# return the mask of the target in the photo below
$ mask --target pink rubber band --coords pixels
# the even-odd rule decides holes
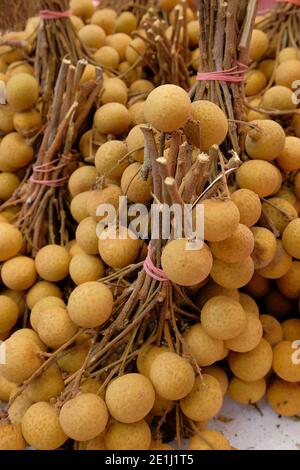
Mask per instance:
[[[300,7],[300,0],[276,0],[277,3],[288,3],[293,4]]]
[[[149,276],[158,281],[163,282],[168,282],[169,280],[168,278],[162,269],[156,267],[153,263],[151,257],[151,250],[149,245],[148,249],[148,253],[143,266],[145,271]]]
[[[245,79],[245,73],[248,68],[246,65],[239,63],[238,65],[229,69],[221,71],[207,72],[198,72],[197,77],[197,81],[222,81],[236,83],[243,82]]]
[[[54,161],[50,162],[41,165],[37,165],[33,167],[33,171],[36,173],[50,173],[56,171],[65,167],[71,159],[72,158],[62,155],[60,159],[52,160]],[[62,159],[66,160],[66,162],[56,166],[52,166],[56,163],[59,163]]]
[[[63,177],[59,179],[53,180],[39,180],[31,176],[29,181],[32,183],[40,185],[48,186],[49,187],[61,187],[65,184],[69,177],[67,176]]]
[[[100,5],[101,1],[102,0],[92,0],[93,5],[96,7],[98,7]]]
[[[43,19],[46,20],[57,19],[66,18],[70,17],[71,13],[70,10],[61,12],[59,12],[48,10],[42,10],[39,12],[39,16]]]

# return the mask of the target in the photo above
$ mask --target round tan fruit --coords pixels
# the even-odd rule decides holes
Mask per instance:
[[[17,304],[10,298],[4,295],[0,295],[0,333],[3,333],[13,328],[17,322],[19,315],[19,310]]]
[[[255,315],[257,318],[259,315],[259,309],[257,304],[254,299],[250,296],[244,293],[239,293],[239,301],[241,305],[246,313],[251,313]]]
[[[237,171],[236,177],[239,187],[243,189],[248,189],[253,191],[260,197],[266,197],[276,193],[281,188],[282,178],[280,171],[273,165],[267,161],[259,160],[249,160],[251,161],[244,162]]]
[[[26,412],[22,420],[22,433],[27,443],[34,448],[38,450],[55,450],[65,443],[68,437],[63,431],[60,425],[56,410],[49,403],[43,402],[39,402],[32,405]]]
[[[90,190],[96,182],[97,175],[97,171],[95,167],[90,165],[91,166],[85,166],[80,167],[74,171],[70,177],[68,182],[68,186],[71,196],[73,197],[83,192]]]
[[[234,375],[241,380],[252,382],[253,381],[259,380],[266,376],[270,370],[272,365],[273,355],[272,349],[269,343],[264,338],[263,337],[257,347],[251,351],[243,353],[231,352],[228,357],[229,366]]]
[[[287,253],[296,259],[300,259],[300,218],[296,218],[289,223],[286,227],[283,233],[282,238],[283,246]]]
[[[160,354],[167,352],[170,352],[168,348],[164,346],[154,346],[151,344],[145,344],[141,349],[138,355],[137,359],[137,363],[136,363],[139,373],[147,377],[148,378],[150,378],[150,373],[151,367],[156,357]]]
[[[297,350],[293,347],[293,343],[290,341],[281,341],[274,347],[273,354],[273,370],[280,378],[289,382],[300,382],[300,364],[297,360]]]
[[[98,254],[98,246],[97,227],[97,223],[93,217],[89,216],[82,220],[77,227],[76,234],[76,241],[79,246],[85,253],[90,255],[94,255]]]
[[[223,353],[224,347],[223,341],[213,338],[207,334],[200,323],[194,325],[184,333],[184,339],[189,350],[197,362],[200,367],[209,366],[220,360]]]
[[[99,282],[87,282],[82,284],[74,289],[69,298],[68,305],[68,312],[71,319],[78,326],[86,328],[94,328],[103,324],[111,316],[113,305],[113,297],[109,288],[105,285]]]
[[[13,257],[18,254],[22,247],[23,243],[22,235],[20,231],[15,227],[7,223],[0,223],[0,262],[5,261]]]
[[[51,297],[47,297],[43,298],[36,303],[32,309],[30,316],[30,321],[32,328],[36,331],[37,331],[37,327],[39,320],[41,317],[44,311],[48,310],[50,308],[56,307],[61,308],[65,308],[65,304],[63,300],[60,298],[55,296],[49,296]]]
[[[130,114],[128,110],[123,104],[117,103],[107,103],[100,107],[96,112],[94,118],[94,123],[96,130],[102,134],[111,134],[116,135],[121,134],[127,131],[129,127],[131,119]]]
[[[71,438],[78,441],[87,441],[94,438],[104,431],[105,428],[108,421],[108,412],[105,402],[95,394],[89,393],[83,393],[74,398],[67,401],[63,406],[60,412],[59,419],[60,424],[64,432]]]
[[[108,450],[149,450],[151,443],[151,431],[149,425],[143,420],[138,422],[134,423],[127,424],[114,421],[109,424],[105,432],[104,437],[105,444]]]
[[[109,228],[104,230],[98,242],[98,250],[103,261],[109,266],[115,269],[119,269],[127,266],[135,262],[139,254],[141,247],[141,242],[139,239],[135,238],[133,233],[126,229],[119,231],[117,228],[115,236],[111,237]],[[125,236],[125,238],[121,237]]]
[[[214,377],[217,379],[220,385],[222,392],[222,393],[224,397],[228,389],[229,382],[228,377],[225,371],[221,366],[217,365],[214,365],[203,368],[202,371],[203,373]]]
[[[256,29],[254,29],[252,33],[252,37],[251,38],[249,54],[251,61],[256,61],[260,59],[266,52],[269,46],[269,41],[268,37],[263,31]]]
[[[255,269],[259,269],[264,267],[268,265],[273,259],[275,255],[277,246],[276,239],[273,233],[269,230],[263,227],[254,227],[251,229],[254,237],[254,249],[252,255],[251,255],[253,260]]]
[[[116,11],[111,8],[103,8],[103,9],[95,11],[93,15],[92,14],[91,22],[92,24],[96,24],[102,27],[102,28],[108,36],[109,35],[113,33],[117,16],[117,15]]]
[[[58,245],[47,245],[39,250],[36,256],[35,263],[36,269],[38,273],[41,277],[47,281],[57,282],[62,280],[69,274],[69,270],[70,256],[66,248]]]
[[[110,46],[103,45],[100,49],[99,49],[95,52],[94,57],[96,63],[106,68],[115,69],[119,66],[120,58],[118,53],[115,49]]]
[[[90,193],[90,191],[85,191],[81,193],[80,193],[73,197],[70,206],[70,211],[72,215],[72,216],[78,224],[87,217],[89,216],[89,214],[87,208],[87,200]]]
[[[278,157],[283,152],[285,145],[285,134],[283,128],[276,122],[272,120],[259,120],[255,121],[251,121],[250,125],[256,127],[250,129],[247,134],[245,145],[247,154],[252,158],[262,160],[271,161]]]
[[[124,142],[116,140],[111,140],[101,145],[97,151],[95,158],[95,163],[99,176],[107,176],[111,178],[120,178],[127,167],[130,161],[123,159],[127,152],[127,148]]]
[[[251,313],[246,313],[246,323],[244,328],[240,334],[233,338],[226,341],[225,346],[229,349],[236,352],[245,353],[252,350],[257,347],[263,335],[263,330],[262,325],[259,318],[255,314]]]
[[[285,321],[281,324],[283,331],[284,339],[288,341],[293,341],[291,342],[298,340],[300,337],[300,319],[290,319]]]
[[[291,299],[298,299],[300,296],[300,261],[293,261],[289,269],[286,274],[279,279],[277,279],[277,286],[280,292],[285,296]]]
[[[10,107],[15,111],[19,112],[24,111],[30,109],[34,106],[37,101],[39,94],[39,89],[38,84],[35,78],[31,75],[27,73],[18,73],[20,74],[13,75],[8,81],[6,85],[7,101]]]
[[[251,279],[254,273],[254,264],[252,259],[250,256],[241,262],[237,263],[231,263],[229,264],[217,259],[214,260],[213,266],[211,272],[211,276],[214,281],[224,287],[229,289],[236,288],[240,288],[246,285]]]
[[[51,307],[44,311],[38,321],[37,327],[37,331],[39,336],[44,343],[50,348],[57,349],[72,338],[75,334],[77,330],[77,326],[71,321],[69,316],[65,308],[57,307]]]
[[[109,103],[119,103],[123,105],[126,105],[128,98],[128,91],[127,87],[123,81],[117,78],[108,78],[104,80],[103,89],[101,96],[101,101],[102,105]],[[115,52],[118,53],[114,49],[110,48]],[[95,58],[97,57],[98,53],[96,53]]]
[[[265,87],[267,83],[267,81],[266,77],[263,72],[257,69],[254,69],[249,71],[246,75],[245,84],[245,90],[246,96],[253,96],[259,94]]]
[[[236,337],[243,331],[246,326],[246,314],[239,302],[224,296],[216,296],[206,302],[201,312],[201,322],[204,329],[209,336],[221,340],[227,340]]]
[[[210,242],[217,242],[222,241],[232,236],[238,227],[240,219],[239,211],[236,205],[231,200],[225,201],[218,199],[208,199],[203,202],[204,210],[204,239]]]
[[[273,411],[279,415],[284,416],[292,416],[297,415],[300,411],[300,384],[287,382],[280,379],[276,378],[273,383],[269,387],[267,392],[268,404],[272,407]]]
[[[232,399],[239,403],[247,405],[256,403],[263,398],[266,392],[266,382],[265,378],[256,381],[248,382],[239,379],[234,376],[229,385],[229,394]]]
[[[3,172],[1,173],[0,174],[0,200],[4,201],[4,202],[8,200],[13,194],[14,192],[18,187],[20,183],[20,180],[17,175],[7,172]]]
[[[125,170],[122,176],[121,181],[121,188],[124,195],[128,197],[131,202],[138,203],[146,204],[152,201],[152,177],[150,173],[149,174],[146,181],[142,178],[141,173],[142,166],[138,161],[129,165]]]
[[[141,420],[149,413],[153,406],[155,398],[155,394],[154,389],[149,379],[141,374],[133,373],[129,373],[115,379],[109,384],[106,390],[105,400],[110,414],[116,420],[123,423],[133,423]]]
[[[277,240],[277,243],[275,255],[270,263],[265,267],[258,270],[258,274],[266,278],[271,279],[276,279],[280,278],[285,275],[288,271],[292,264],[292,257],[284,250],[283,244],[281,240]]]
[[[252,233],[250,229],[245,225],[239,224],[235,232],[229,237],[225,240],[217,242],[210,242],[210,248],[213,255],[219,259],[227,263],[233,263],[240,262],[247,258],[252,254],[254,247],[254,238]]]
[[[86,254],[78,254],[73,257],[71,261],[69,266],[70,276],[75,284],[78,285],[91,281],[96,281],[103,277],[105,272],[104,264],[101,259],[95,256],[90,255]]]
[[[264,213],[270,218],[273,223],[275,227],[279,232],[281,234],[290,221],[297,218],[297,212],[294,206],[290,202],[285,199],[277,197],[272,197],[263,202],[262,206]]]
[[[175,85],[168,84],[166,85],[162,85],[153,90],[146,99],[144,111],[146,119],[153,127],[162,132],[171,132],[184,126],[192,112],[192,107],[190,99],[187,93],[182,88]]]
[[[293,110],[298,106],[293,102],[293,91],[288,88],[284,86],[273,86],[265,92],[262,100],[261,107],[267,110],[276,110],[280,111]]]
[[[262,324],[263,330],[263,335],[264,337],[270,344],[273,347],[277,344],[283,340],[283,330],[281,325],[279,321],[274,317],[270,315],[260,315],[260,320]]]
[[[2,423],[0,425],[0,451],[21,451],[26,449],[26,443],[22,435],[21,429],[22,428],[18,425]]]
[[[184,415],[195,421],[203,421],[211,419],[217,415],[221,408],[223,401],[222,391],[218,380],[212,376],[204,374],[200,377],[197,377],[193,388],[189,395],[188,395],[180,401],[180,408]]]
[[[275,75],[275,79],[276,85],[286,86],[287,87],[292,89],[293,83],[298,80],[300,80],[300,61],[298,60],[288,60],[279,65],[276,69]]]
[[[19,384],[23,382],[27,379],[41,366],[42,362],[41,358],[39,357],[40,349],[32,339],[21,337],[16,337],[5,340],[5,345],[6,363],[0,366],[0,373],[9,381]]]
[[[195,375],[192,367],[187,360],[176,354],[171,352],[166,352],[157,356],[152,365],[150,371],[150,378],[157,394],[169,400],[178,400],[188,395],[192,390],[195,380]]]
[[[214,145],[220,145],[225,140],[228,130],[228,121],[226,116],[222,110],[215,104],[206,100],[201,100],[192,102],[192,117],[199,125],[199,129],[201,129],[200,136],[192,143],[203,151],[207,151]]]
[[[168,243],[163,250],[161,260],[162,267],[168,278],[175,283],[184,286],[193,286],[203,281],[209,274],[211,270],[213,261],[212,255],[208,246],[204,244],[201,249],[191,250],[188,249],[188,239],[177,239]]]
[[[31,258],[23,256],[18,256],[8,260],[3,264],[1,272],[2,282],[10,289],[19,291],[28,289],[35,283],[37,275],[34,262]]]
[[[83,19],[84,20],[88,20],[92,15],[95,9],[93,5],[92,0],[70,0],[70,5],[71,13]]]
[[[44,298],[49,297],[56,297],[60,299],[62,298],[62,293],[59,287],[53,283],[46,281],[39,281],[27,292],[26,299],[26,304],[31,311],[37,303]]]

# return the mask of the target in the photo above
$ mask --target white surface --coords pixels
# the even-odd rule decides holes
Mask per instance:
[[[255,407],[239,405],[226,397],[220,416],[233,421],[225,422],[215,419],[210,423],[209,428],[224,432],[223,433],[230,441],[232,446],[240,450],[300,450],[300,421],[295,420],[294,418],[280,417],[274,413],[264,400],[258,403],[259,408],[263,414],[263,417]]]

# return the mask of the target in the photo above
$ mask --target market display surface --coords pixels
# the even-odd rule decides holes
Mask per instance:
[[[32,0],[25,4],[16,0],[10,10],[0,15],[0,450],[160,450],[299,449],[300,377],[300,2],[278,2],[198,0],[101,0]]]

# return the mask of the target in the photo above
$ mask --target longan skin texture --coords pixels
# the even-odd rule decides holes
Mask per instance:
[[[235,231],[238,227],[240,220],[240,215],[237,207],[231,200],[225,201],[218,199],[208,199],[203,202],[204,210],[204,240],[211,242],[215,242],[222,241],[232,236]]]
[[[297,211],[293,205],[288,201],[282,198],[277,197],[273,197],[263,202],[262,207],[265,214],[269,217],[280,234],[282,233],[289,223],[290,220],[296,219],[298,215]]]
[[[33,107],[36,102],[38,98],[39,92],[38,84],[35,78],[29,74],[25,73],[21,73],[11,77],[8,81],[6,87],[7,97],[7,101],[9,105],[13,110],[18,111],[24,111]]]
[[[7,223],[2,223],[0,226],[0,262],[5,261],[17,255],[21,249],[23,244],[23,240],[21,232],[15,227]]]
[[[216,296],[209,300],[204,306],[201,311],[201,322],[203,327],[207,334],[214,338],[222,340],[227,340],[239,335],[242,332],[246,325],[246,316],[245,312],[240,304],[234,300],[224,296]]]
[[[248,132],[245,143],[246,151],[251,158],[256,159],[271,161],[278,157],[283,152],[285,144],[285,134],[283,129],[277,122],[270,120],[259,120],[250,122],[251,125],[256,126],[257,129],[250,129]]]
[[[70,271],[70,276],[75,284],[78,285],[91,281],[95,281],[103,277],[105,272],[104,264],[101,259],[95,256],[90,255],[86,254],[78,254],[73,257],[70,263],[69,269]]]
[[[77,331],[77,326],[71,320],[65,308],[55,307],[51,307],[43,312],[38,322],[37,327],[37,331],[41,339],[45,344],[51,348],[56,349],[60,347],[74,336]]]
[[[279,170],[269,162],[261,160],[250,160],[243,163],[237,171],[236,175],[237,183],[240,188],[254,191],[260,198],[269,196],[277,192],[280,188],[282,181],[282,177]]]
[[[258,270],[257,273],[262,276],[269,279],[277,279],[283,277],[287,273],[290,268],[292,264],[292,257],[284,250],[283,244],[281,240],[277,240],[277,243],[275,255],[270,263],[265,267]]]
[[[36,332],[37,330],[37,326],[40,318],[44,311],[45,311],[49,308],[56,307],[65,308],[65,304],[63,300],[58,297],[50,296],[39,300],[34,306],[31,311],[30,318],[30,323],[32,327]]]
[[[126,145],[122,142],[117,140],[111,140],[101,145],[97,151],[95,158],[95,163],[99,176],[108,176],[112,178],[120,178],[125,170],[129,164],[129,161],[125,160],[123,158],[127,153],[127,149]],[[119,162],[122,158],[122,162],[120,164]]]
[[[34,262],[31,258],[24,256],[17,256],[8,260],[3,264],[1,274],[2,278],[2,282],[9,288],[13,290],[26,290],[30,288],[36,282],[37,275]]]
[[[201,130],[199,138],[192,143],[201,149],[201,151],[207,151],[214,145],[220,145],[225,140],[228,130],[228,121],[226,116],[219,106],[207,100],[200,100],[192,102],[192,119],[199,123],[199,127]]]
[[[300,258],[300,218],[298,218],[293,220],[288,224],[283,233],[282,238],[283,245],[288,254],[295,258],[299,260]]]
[[[283,330],[284,340],[293,341],[291,342],[298,340],[300,337],[300,319],[297,319],[293,318],[283,322],[281,326]]]
[[[126,423],[119,423],[115,421],[110,423],[107,428],[105,432],[104,437],[105,444],[108,450],[149,450],[151,443],[151,431],[147,422],[143,420],[136,423],[124,424]]]
[[[225,346],[229,349],[236,352],[245,353],[252,350],[257,347],[263,335],[263,329],[260,320],[257,316],[252,313],[246,313],[246,323],[245,327],[239,335],[229,340],[225,341]]]
[[[31,311],[35,304],[44,298],[49,297],[56,297],[62,300],[62,292],[60,288],[56,284],[46,281],[39,281],[26,293],[26,304]]]
[[[16,303],[10,298],[4,295],[0,295],[0,333],[3,333],[7,331],[12,329],[17,322],[19,314],[18,307]]]
[[[242,261],[252,254],[254,247],[254,240],[253,235],[250,229],[246,225],[239,224],[236,230],[230,237],[225,240],[217,242],[210,242],[210,248],[214,256],[220,259],[225,262],[230,263],[240,262]]]
[[[111,238],[103,239],[99,238],[98,244],[98,248],[101,259],[109,266],[115,269],[119,269],[127,266],[135,262],[139,254],[141,247],[141,241],[138,239],[132,238],[133,234],[127,231],[127,238],[124,239],[120,238],[122,234],[118,232],[116,234],[116,238]]]
[[[257,304],[254,299],[250,296],[244,293],[240,292],[239,295],[239,302],[245,311],[247,313],[251,313],[258,317],[259,315],[259,308]]]
[[[256,403],[263,398],[266,392],[266,380],[263,378],[259,380],[250,382],[246,382],[239,379],[235,377],[233,377],[229,385],[229,394],[231,398],[239,403],[247,405],[247,404],[251,404]]]
[[[57,245],[49,245],[40,249],[36,256],[35,261],[36,270],[41,277],[47,281],[57,282],[62,280],[69,274],[69,270],[70,256],[68,252],[64,247]]]
[[[42,375],[31,382],[27,387],[26,392],[29,398],[34,402],[45,401],[49,401],[52,397],[57,397],[63,392],[64,388],[64,382],[62,378],[62,374],[59,368],[55,362],[54,364],[44,371]]]
[[[278,279],[277,279],[276,283],[279,290],[282,294],[290,299],[298,299],[300,296],[300,261],[293,261],[289,269],[285,275]]]
[[[263,327],[264,337],[270,344],[273,347],[277,344],[283,340],[283,330],[281,325],[279,321],[274,317],[270,315],[260,315],[260,320],[261,322]]]
[[[131,202],[138,203],[146,204],[152,201],[152,176],[153,175],[149,174],[145,182],[140,174],[142,166],[138,161],[129,165],[125,170],[122,176],[121,181],[121,188],[124,195],[128,197]]]
[[[300,364],[295,364],[293,361],[293,354],[297,351],[292,346],[292,341],[281,341],[274,347],[273,354],[273,364],[272,366],[275,373],[282,379],[292,383],[296,382],[300,382]]]
[[[2,423],[0,425],[0,451],[21,451],[26,449],[26,443],[22,435],[21,429],[22,428],[18,425]]]
[[[95,394],[89,393],[83,393],[65,403],[61,409],[59,417],[59,421],[62,428],[65,433],[74,440],[83,441],[87,441],[94,438],[104,431],[105,428],[108,421],[108,413],[105,401]]]
[[[256,348],[251,351],[244,353],[230,352],[228,358],[229,367],[234,374],[236,376],[241,380],[248,381],[252,381],[259,380],[267,375],[270,370],[272,365],[273,355],[272,349],[269,343],[263,338],[262,338],[259,344]]]
[[[222,391],[219,383],[217,379],[207,374],[203,374],[202,377],[197,377],[191,393],[180,401],[180,408],[184,415],[195,421],[203,421],[211,419],[220,411],[223,401]]]
[[[105,400],[110,414],[118,421],[124,423],[133,423],[142,420],[149,413],[153,406],[155,398],[155,391],[149,379],[141,374],[131,373],[117,378],[109,384],[106,390]]]
[[[213,364],[221,358],[224,349],[224,345],[223,341],[210,337],[205,331],[200,323],[194,325],[183,334],[185,340],[189,349],[193,355],[197,362],[200,367],[209,366]]]
[[[190,439],[189,444],[189,450],[204,450],[203,446],[207,445],[213,450],[232,450],[231,444],[225,436],[220,432],[210,429],[201,431]]]
[[[25,414],[22,420],[22,434],[29,445],[38,450],[55,450],[65,443],[68,438],[61,428],[58,417],[54,408],[49,404],[45,402],[39,402],[32,405]]]
[[[251,279],[254,273],[254,264],[252,259],[249,255],[249,257],[242,261],[238,263],[226,263],[216,258],[214,260],[212,269],[210,274],[213,280],[217,283],[226,288],[240,288],[245,286]]]
[[[273,383],[269,387],[267,393],[267,397],[269,405],[271,406],[274,412],[280,415],[285,416],[293,416],[299,414],[300,410],[300,385],[297,383],[292,383],[284,381],[278,378],[276,378]]]
[[[192,390],[195,380],[195,375],[192,366],[184,359],[175,353],[167,352],[157,356],[152,365],[150,371],[150,379],[158,395],[169,400],[178,400],[188,395]]]
[[[137,357],[137,360],[136,365],[139,373],[147,377],[148,378],[150,378],[150,372],[153,362],[158,355],[169,351],[168,347],[162,346],[153,346],[149,344],[147,344],[142,347]]]
[[[107,103],[100,107],[96,112],[94,118],[94,123],[96,130],[102,134],[112,134],[116,135],[121,134],[127,131],[129,127],[131,119],[130,114],[128,110],[123,104],[117,103]]]

